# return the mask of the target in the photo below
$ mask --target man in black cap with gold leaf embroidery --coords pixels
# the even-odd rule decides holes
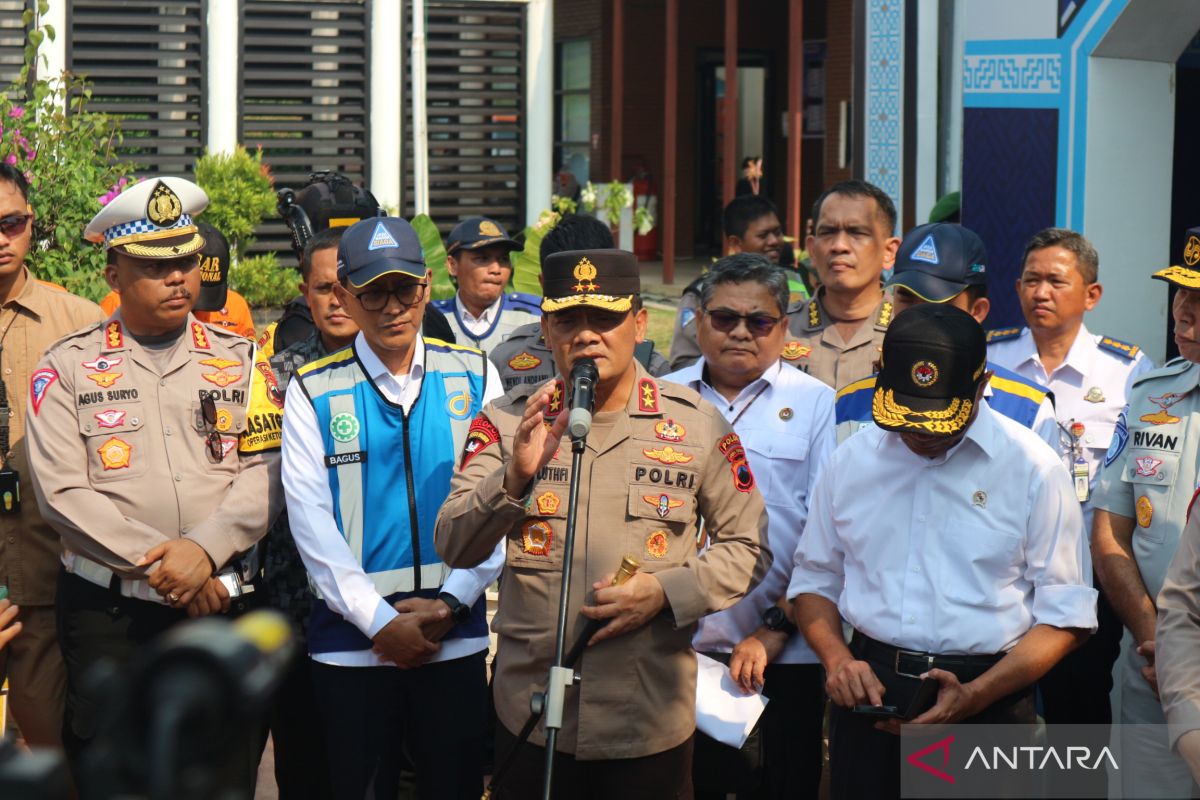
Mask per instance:
[[[583,683],[567,692],[555,771],[555,797],[690,798],[696,664],[690,641],[698,618],[731,605],[758,584],[772,560],[765,541],[765,509],[739,439],[719,413],[691,389],[652,378],[632,355],[646,328],[636,257],[619,249],[556,252],[544,261],[543,331],[559,372],[556,380],[537,386],[517,387],[477,415],[437,524],[436,545],[447,565],[469,567],[485,560],[499,541],[506,541],[503,590],[493,628],[499,639],[494,692],[498,719],[497,758],[504,759],[529,713],[530,692],[544,684],[555,648],[555,609],[560,586],[572,461],[566,428],[571,369],[580,358],[594,358],[598,371],[593,420],[583,461],[566,642],[575,641],[591,618],[608,621],[575,665]],[[501,798],[540,797],[545,736],[539,725],[495,796]],[[619,588],[608,585],[625,555],[641,561],[642,569]],[[710,545],[697,555],[695,535],[702,516]]]
[[[876,427],[864,429],[836,449],[813,490],[789,590],[799,626],[825,667],[831,706],[832,789],[834,798],[893,797],[900,793],[900,717],[917,724],[969,722],[1034,723],[1034,682],[1096,628],[1095,597],[1079,507],[1070,479],[1052,450],[1032,431],[992,410],[982,396],[987,379],[985,332],[967,312],[951,306],[924,303],[897,317],[886,333],[872,406]],[[897,715],[885,721],[852,709],[887,704]],[[920,704],[922,680],[937,681],[936,693]],[[843,638],[842,620],[855,630],[849,646]]]

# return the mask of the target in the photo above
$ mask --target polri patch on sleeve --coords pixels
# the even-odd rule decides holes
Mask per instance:
[[[744,448],[741,444],[739,436],[735,433],[731,433],[723,437],[718,446],[720,451],[730,464],[735,486],[739,492],[750,493],[756,485],[746,457]]]
[[[42,368],[34,372],[31,377],[31,403],[35,416],[37,415],[42,401],[50,385],[57,380],[58,375],[55,370],[48,368]]]
[[[499,432],[494,423],[483,414],[479,414],[472,422],[469,428],[460,464],[460,470],[465,469],[470,460],[485,448],[498,442],[500,438]]]

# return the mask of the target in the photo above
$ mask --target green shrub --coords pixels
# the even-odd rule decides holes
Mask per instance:
[[[243,295],[251,307],[274,307],[283,305],[297,295],[300,278],[299,272],[293,268],[282,268],[275,253],[266,253],[258,255],[245,257],[231,262],[229,281],[229,287]]]
[[[276,200],[270,168],[263,163],[261,148],[252,154],[239,145],[232,153],[212,153],[208,151],[195,162],[195,181],[208,194],[209,204],[201,218],[222,233],[229,240],[233,262],[254,243],[254,232],[266,215],[275,213]]]

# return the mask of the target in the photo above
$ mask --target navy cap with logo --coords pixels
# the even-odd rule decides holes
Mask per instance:
[[[1166,268],[1153,273],[1152,277],[1189,290],[1200,290],[1200,226],[1188,229],[1185,233],[1182,252],[1178,261],[1174,264]]]
[[[198,231],[203,238],[204,244],[200,251],[201,286],[194,311],[218,311],[225,307],[228,291],[227,283],[230,260],[230,249],[226,239],[215,227],[203,222],[197,222]]]
[[[934,223],[916,227],[905,236],[898,250],[893,275],[887,286],[905,288],[927,302],[940,303],[948,301],[969,287],[986,284],[987,252],[981,239],[971,230],[955,223]]]
[[[344,280],[354,288],[361,288],[384,275],[399,274],[420,279],[425,277],[427,271],[421,244],[415,231],[406,220],[391,217],[365,219],[350,226],[342,236],[337,253],[337,275],[339,280]]]
[[[947,437],[958,434],[971,419],[979,383],[985,371],[987,351],[985,332],[970,314],[950,305],[921,304],[897,316],[889,326],[883,341],[881,363],[872,404],[872,417],[881,428],[894,431],[908,431]]]
[[[504,228],[496,221],[483,217],[471,217],[463,220],[454,227],[447,238],[446,249],[448,254],[452,255],[461,250],[472,250],[493,245],[501,245],[510,252],[521,249],[521,245],[510,238]]]

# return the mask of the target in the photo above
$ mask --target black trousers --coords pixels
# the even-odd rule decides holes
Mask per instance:
[[[831,703],[830,710],[831,789],[834,800],[847,800],[899,798],[901,778],[900,737],[874,728],[876,719],[855,714],[849,709]],[[1031,687],[1001,699],[979,714],[964,720],[959,724],[1019,724],[1032,725],[1036,723],[1035,688]],[[866,657],[856,637],[850,646],[855,658],[865,659],[886,689],[886,702],[902,709],[907,707],[920,684],[920,680],[897,675],[893,664]],[[965,682],[981,674],[985,668],[968,670],[948,669]]]
[[[327,740],[332,796],[341,800],[396,800],[400,775],[401,753],[405,751],[416,772],[418,797],[422,800],[477,800],[482,793],[487,701],[485,664],[486,650],[476,654],[407,670],[390,667],[339,667],[312,661],[312,679]]]
[[[280,800],[306,800],[310,798],[329,798],[332,794],[325,731],[320,721],[312,676],[313,662],[302,649],[298,649],[289,665],[287,673],[275,696],[269,715],[270,730],[274,751],[274,770]]]
[[[1112,670],[1120,651],[1120,643],[1123,631],[1122,624],[1101,590],[1097,604],[1098,630],[1083,645],[1070,653],[1050,670],[1038,683],[1042,701],[1042,716],[1047,724],[1085,724],[1110,725],[1112,721],[1110,694],[1112,687]]]
[[[104,588],[61,570],[58,576],[56,610],[59,643],[62,650],[68,678],[63,734],[64,749],[77,786],[87,786],[86,776],[79,773],[86,760],[86,750],[95,736],[108,698],[103,689],[88,679],[98,663],[107,662],[119,670],[133,659],[140,649],[171,627],[187,620],[186,612],[152,602],[124,597],[116,586]],[[260,725],[253,730],[239,731],[245,740],[244,756],[234,768],[252,795],[261,748],[262,730]],[[254,593],[231,601],[230,617],[249,611],[254,603]]]
[[[764,710],[756,729],[741,753],[696,731],[693,776],[697,800],[725,800],[727,793],[736,792],[739,800],[790,800],[794,798],[816,797],[819,790],[823,759],[822,730],[825,703],[824,672],[820,664],[771,664],[765,669],[763,693],[770,701]],[[740,759],[752,771],[757,771],[757,780],[751,780],[751,786],[729,784],[729,779],[739,770],[727,768],[731,759]]]
[[[552,797],[557,800],[692,800],[694,796],[691,778],[693,747],[693,737],[689,737],[685,742],[666,751],[638,758],[598,760],[577,760],[569,754],[556,753]],[[495,800],[540,800],[542,794],[545,748],[526,743],[516,756],[512,766],[494,795]],[[501,724],[497,724],[496,764],[505,763],[517,737]]]

